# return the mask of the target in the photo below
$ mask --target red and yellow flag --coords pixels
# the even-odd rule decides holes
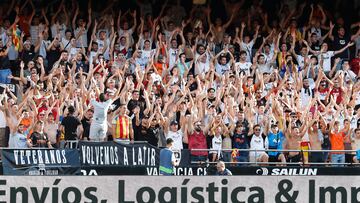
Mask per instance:
[[[15,47],[15,50],[19,50],[20,46],[20,41],[21,33],[20,28],[19,30],[16,24],[13,26],[12,37],[12,41]]]

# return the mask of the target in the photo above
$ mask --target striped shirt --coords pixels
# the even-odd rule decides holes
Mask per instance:
[[[127,116],[117,116],[112,122],[113,125],[115,125],[115,135],[113,135],[115,139],[125,139],[129,140],[130,138],[130,130],[132,127],[132,123],[131,119]]]

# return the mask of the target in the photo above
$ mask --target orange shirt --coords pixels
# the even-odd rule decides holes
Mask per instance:
[[[164,64],[164,67],[163,64],[161,63],[156,62],[154,65],[156,69],[158,74],[161,76],[162,76],[162,72],[166,70],[163,69],[165,68],[163,67],[167,68],[168,64]]]
[[[27,118],[23,118],[20,123],[21,124],[24,126],[24,131],[26,131],[30,126],[32,122],[33,121],[29,118],[25,119]]]
[[[331,146],[331,150],[344,150],[344,137],[346,136],[344,132],[340,132],[338,133],[330,133],[330,140]],[[332,152],[335,154],[342,154],[345,152]]]
[[[243,92],[246,94],[250,93],[250,88],[244,84],[243,83],[243,87],[241,88],[243,88]],[[255,83],[253,86],[253,93],[255,93],[257,91],[258,87]]]

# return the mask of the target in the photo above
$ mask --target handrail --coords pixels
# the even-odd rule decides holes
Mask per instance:
[[[306,149],[296,150],[284,149],[280,150],[276,149],[260,149],[262,150],[256,149],[239,149],[233,148],[235,149],[222,149],[218,150],[212,149],[189,149],[189,151],[211,151],[230,152],[234,150],[242,152],[255,152],[256,157],[257,153],[264,152],[300,152],[303,157],[305,152],[318,152],[341,153],[339,152],[346,153],[355,153],[359,150],[316,150]],[[225,162],[223,163],[234,164],[254,164],[259,165],[257,164],[272,165],[309,165],[307,164],[314,165],[360,165],[360,163],[344,162],[346,163],[318,162],[306,162],[306,164],[304,159],[300,162],[295,163],[293,162],[285,162],[287,163],[279,162],[258,162],[256,158],[254,162]],[[202,163],[204,162],[198,161],[191,161],[191,164],[197,164]],[[216,162],[205,162],[208,164],[214,164],[218,162]]]
[[[241,151],[251,151],[268,152],[302,152],[300,151],[307,152],[355,152],[358,150],[304,150],[292,150],[284,149],[280,150],[276,149],[267,149],[263,150],[255,149],[239,149],[233,148],[235,149],[223,149],[219,150],[213,149],[189,149],[187,150],[194,151],[229,151],[229,152],[234,150]]]

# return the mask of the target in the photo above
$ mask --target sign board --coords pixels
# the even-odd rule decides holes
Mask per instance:
[[[63,177],[59,176],[31,177],[5,176],[0,178],[0,202],[19,202],[23,203],[34,202],[71,202],[75,203],[86,202],[108,202],[131,203],[140,202],[155,203],[166,203],[175,202],[179,203],[196,202],[220,202],[224,203],[255,202],[277,202],[281,203],[288,202],[331,203],[340,202],[344,203],[351,202],[355,203],[360,201],[360,195],[359,176],[345,176],[337,178],[335,182],[331,176],[305,177],[260,176],[212,176],[200,177],[136,176],[119,176],[87,177],[82,176],[71,177],[67,176]]]

